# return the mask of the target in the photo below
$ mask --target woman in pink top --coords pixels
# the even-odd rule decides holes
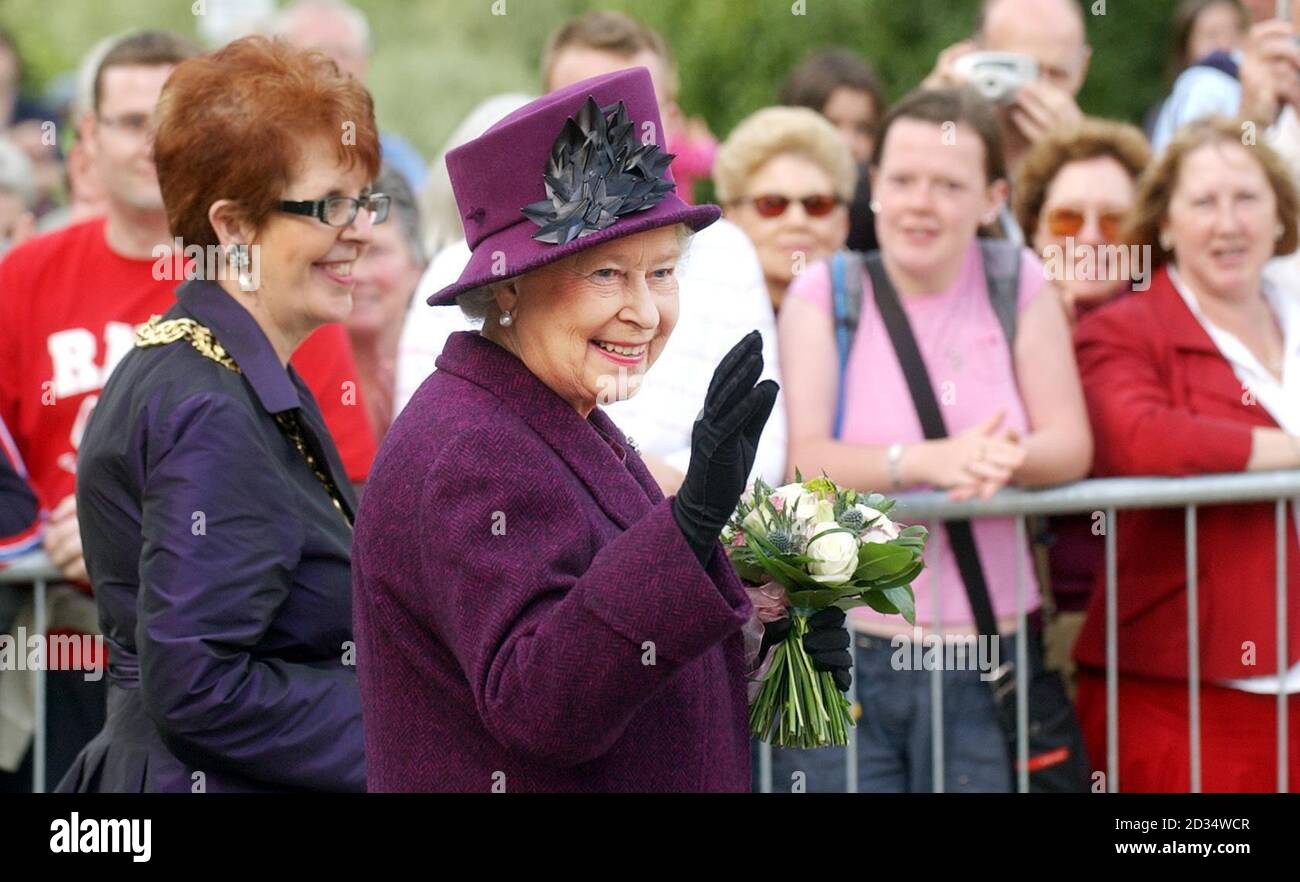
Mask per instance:
[[[995,223],[1008,193],[1000,139],[992,109],[971,92],[941,90],[912,93],[885,116],[870,171],[881,257],[912,328],[951,437],[927,442],[891,342],[877,311],[869,278],[863,278],[862,314],[848,360],[841,432],[834,432],[839,375],[828,266],[812,266],[792,284],[778,325],[790,421],[789,469],[812,475],[824,471],[842,485],[885,492],[932,487],[947,489],[954,499],[986,498],[1008,483],[1030,486],[1072,481],[1086,475],[1093,451],[1067,323],[1058,298],[1045,295],[1042,267],[1028,250],[1021,258],[1014,348],[1010,347],[989,298],[977,232]],[[864,707],[859,733],[859,790],[932,790],[929,672],[908,669],[916,635],[900,618],[856,610],[858,698]],[[945,790],[1007,790],[1012,778],[988,683],[974,670],[944,670]],[[973,521],[974,537],[1000,633],[1000,658],[1014,657],[1016,568],[1023,565],[1030,579],[1028,611],[1039,605],[1028,549],[1017,542],[1014,518],[987,518]],[[977,632],[961,577],[943,531],[934,524],[930,566],[913,585],[922,635],[969,635]],[[803,756],[790,760],[808,774],[807,787],[843,788],[833,771],[819,782]],[[1030,641],[1031,669],[1036,663],[1037,641]]]

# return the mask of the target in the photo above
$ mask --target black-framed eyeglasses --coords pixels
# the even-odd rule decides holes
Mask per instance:
[[[370,223],[375,224],[383,223],[388,217],[392,197],[382,193],[374,193],[360,197],[332,196],[320,200],[304,201],[280,201],[279,206],[280,210],[290,213],[317,218],[327,225],[338,227],[345,227],[352,224],[363,204],[370,215]]]

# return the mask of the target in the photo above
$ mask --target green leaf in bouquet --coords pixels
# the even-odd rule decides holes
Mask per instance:
[[[873,581],[890,576],[910,566],[915,559],[915,555],[911,549],[887,543],[867,543],[859,549],[859,565],[852,575],[855,580]]]
[[[900,538],[904,538],[911,539],[915,538],[928,539],[928,529],[922,525],[911,525],[900,530]]]
[[[924,560],[917,559],[911,566],[897,574],[875,582],[870,587],[877,589],[891,588],[910,585],[925,567]]]
[[[768,573],[750,559],[732,557],[731,561],[734,569],[742,582],[754,584],[761,584],[767,581]]]
[[[862,602],[878,612],[891,615],[896,615],[900,614],[900,610],[891,602],[887,595],[883,592],[874,589],[864,592],[860,595]]]
[[[764,537],[751,534],[748,539],[752,551],[758,564],[764,568],[772,577],[790,591],[820,587],[820,584],[805,572],[792,566],[781,560],[779,551]]]
[[[796,483],[804,484],[804,480],[800,471],[797,466],[795,469],[795,475]]]
[[[825,587],[814,589],[805,589],[789,592],[788,597],[791,606],[795,608],[819,611],[835,603],[844,596],[844,586],[838,587]],[[861,589],[855,589],[852,594]]]
[[[909,624],[915,625],[916,619],[914,596],[910,587],[906,586],[885,588],[880,590],[888,599],[891,604],[895,607]]]

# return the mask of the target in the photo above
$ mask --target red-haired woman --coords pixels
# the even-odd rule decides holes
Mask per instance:
[[[179,288],[177,305],[139,330],[136,346],[109,379],[82,441],[77,490],[85,557],[110,655],[107,723],[61,782],[60,790],[113,791],[364,790],[365,767],[358,686],[348,655],[351,643],[350,548],[353,494],[312,395],[288,362],[296,347],[319,325],[344,319],[351,309],[352,266],[387,213],[387,198],[369,190],[380,160],[369,93],[324,57],[261,38],[249,38],[176,66],[158,107],[155,162],[172,232],[185,244],[222,257],[196,263],[198,277]]]

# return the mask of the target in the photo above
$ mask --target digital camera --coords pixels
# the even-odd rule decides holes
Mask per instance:
[[[1001,104],[1010,102],[1021,85],[1038,77],[1038,65],[1034,58],[1020,54],[980,51],[958,57],[954,65],[955,72],[967,80],[985,98],[991,102]]]

